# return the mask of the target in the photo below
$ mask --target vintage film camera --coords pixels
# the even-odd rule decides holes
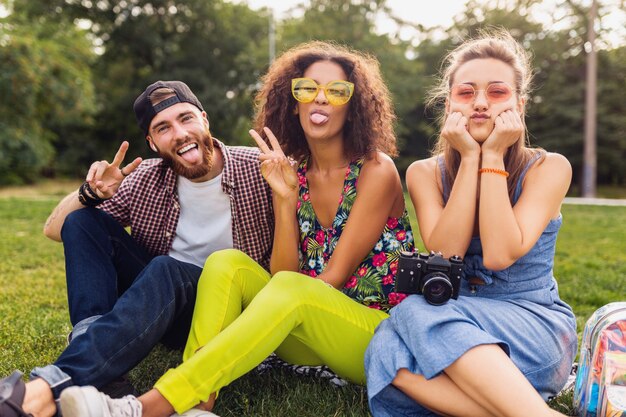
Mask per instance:
[[[422,294],[429,303],[435,305],[445,304],[450,298],[458,299],[463,261],[459,256],[453,256],[448,259],[443,258],[441,254],[432,252],[428,254],[402,251],[399,260],[395,288],[396,292],[412,294]]]

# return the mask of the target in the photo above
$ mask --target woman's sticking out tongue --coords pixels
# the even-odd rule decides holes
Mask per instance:
[[[311,114],[310,119],[313,124],[319,125],[324,123],[328,120],[328,116],[324,114],[316,112]]]

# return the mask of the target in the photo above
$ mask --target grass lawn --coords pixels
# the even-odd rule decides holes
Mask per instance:
[[[7,375],[16,368],[26,372],[34,367],[53,362],[66,344],[66,336],[70,329],[65,296],[63,246],[46,239],[41,232],[44,220],[68,188],[49,187],[35,192],[24,189],[9,193],[0,191],[0,301],[0,375]],[[606,207],[565,205],[563,209],[564,223],[557,246],[555,273],[559,282],[561,295],[573,308],[578,317],[579,335],[590,314],[598,307],[609,302],[626,299],[626,207]],[[253,372],[222,390],[214,412],[223,416],[369,416],[364,388],[356,386],[337,388],[330,386],[327,382],[294,376],[280,371],[272,371],[259,375]],[[130,376],[140,390],[147,390],[160,374],[180,360],[180,353],[158,347]],[[571,397],[565,396],[556,400],[552,406],[570,414]]]

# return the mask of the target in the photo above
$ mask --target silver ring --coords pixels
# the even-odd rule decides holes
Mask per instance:
[[[120,171],[124,178],[125,177],[129,175],[130,174],[126,174],[123,170],[124,169],[120,169]]]

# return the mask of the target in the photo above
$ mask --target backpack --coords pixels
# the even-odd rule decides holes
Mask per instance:
[[[612,416],[619,417],[626,416],[626,302],[615,302],[606,305],[595,311],[586,323],[583,333],[579,364],[574,390],[574,407],[580,417],[599,417]]]

